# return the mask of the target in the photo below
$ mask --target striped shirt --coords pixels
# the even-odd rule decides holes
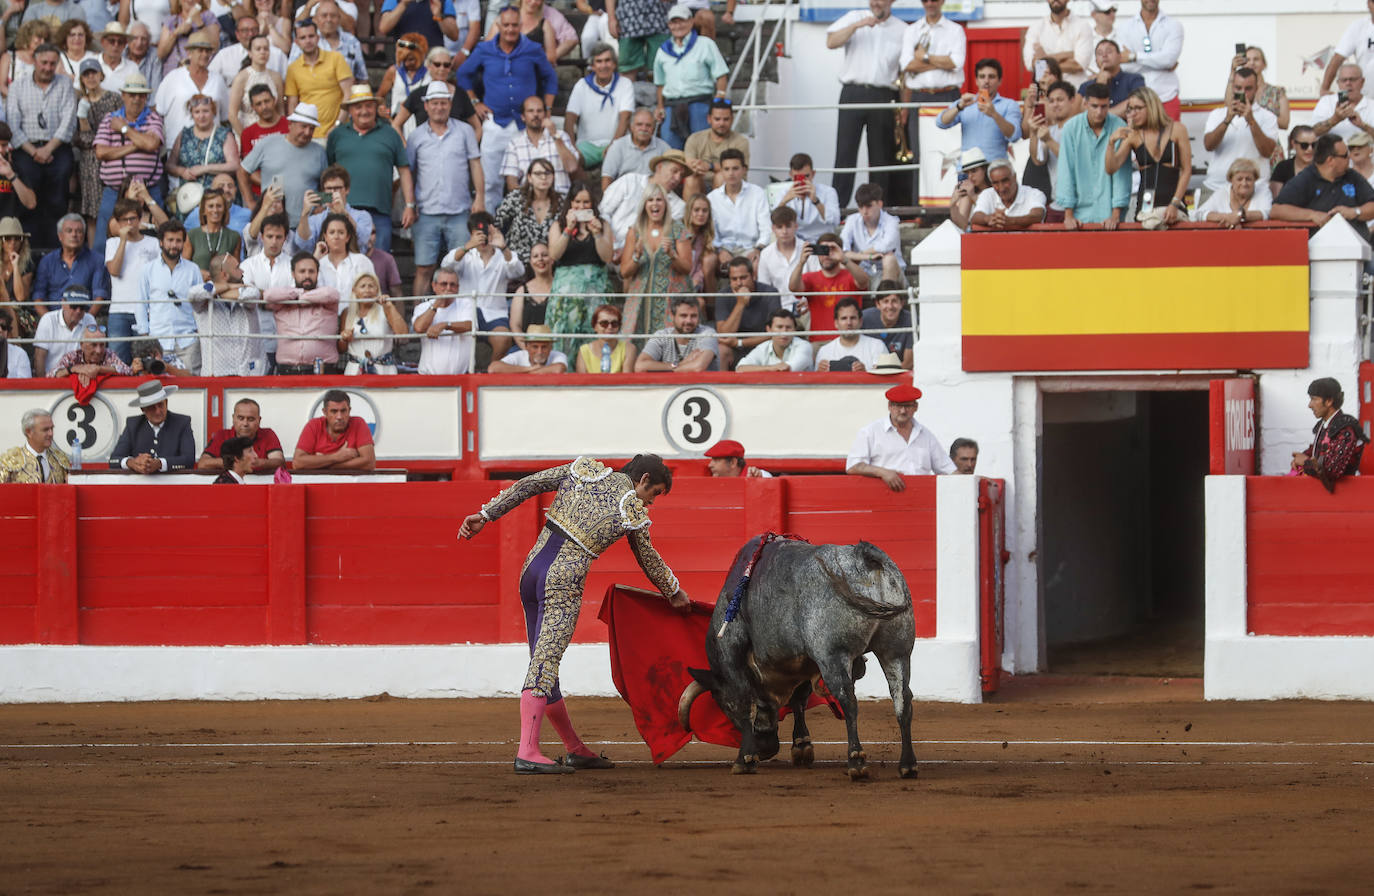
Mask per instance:
[[[107,186],[118,189],[126,176],[145,183],[151,183],[160,177],[162,166],[160,152],[135,151],[125,156],[100,162],[100,181]],[[101,122],[93,142],[95,146],[118,147],[130,142],[127,137],[112,127],[111,122],[114,117],[123,113],[123,108],[107,115]],[[162,117],[153,109],[148,106],[146,119],[141,127],[136,127],[133,122],[129,122],[129,129],[158,135],[160,144],[164,138]]]
[[[10,87],[6,118],[12,130],[12,147],[21,147],[28,143],[39,145],[55,138],[61,143],[70,143],[76,129],[77,101],[71,77],[61,74],[56,74],[45,90],[36,83],[32,74],[15,81]]]

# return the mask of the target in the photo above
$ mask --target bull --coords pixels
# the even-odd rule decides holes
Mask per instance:
[[[813,545],[799,541],[780,540],[764,543],[735,617],[727,624],[727,607],[762,539],[756,536],[738,552],[715,606],[706,645],[709,670],[690,669],[692,677],[679,701],[679,722],[689,732],[692,701],[708,690],[741,736],[741,745],[731,772],[735,774],[755,773],[759,761],[773,758],[779,751],[778,723],[780,706],[788,705],[794,720],[791,758],[795,765],[811,766],[815,756],[803,713],[818,676],[843,710],[848,738],[847,774],[855,781],[868,777],[867,758],[859,741],[854,681],[864,675],[864,653],[873,652],[887,679],[902,738],[899,777],[912,778],[918,773],[911,739],[912,695],[909,688],[910,660],[914,644],[914,617],[909,589],[897,565],[879,548],[862,540],[856,545]]]

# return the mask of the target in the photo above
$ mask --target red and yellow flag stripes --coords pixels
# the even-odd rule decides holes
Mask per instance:
[[[976,233],[962,237],[962,310],[963,368],[970,371],[1135,370],[1301,368],[1308,365],[1309,293],[1307,231],[1300,229],[1260,229],[1239,231],[1214,230],[1088,232]]]

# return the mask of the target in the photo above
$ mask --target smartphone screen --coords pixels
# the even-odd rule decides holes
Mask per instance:
[[[1240,56],[1244,56],[1247,51],[1247,45],[1238,41],[1235,45],[1235,55]]]
[[[977,94],[979,103],[986,103],[991,101],[990,95],[987,90],[979,90]]]

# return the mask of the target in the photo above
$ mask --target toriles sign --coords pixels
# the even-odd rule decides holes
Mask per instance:
[[[1279,228],[1244,232],[1194,229],[1162,232],[1131,231],[1081,233],[1039,232],[1015,234],[979,233],[962,237],[962,328],[963,368],[968,371],[1058,371],[1304,368],[1308,365],[1309,287],[1307,231]]]

